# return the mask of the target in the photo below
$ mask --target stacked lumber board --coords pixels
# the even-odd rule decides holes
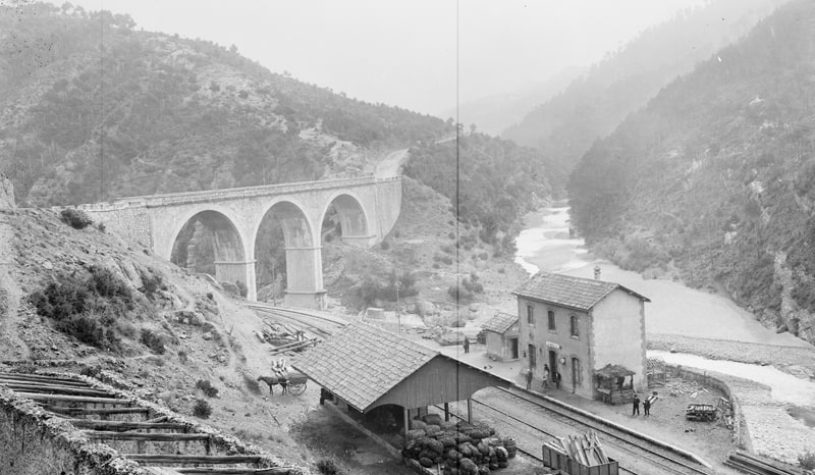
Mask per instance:
[[[804,475],[805,471],[782,463],[743,452],[735,452],[729,456],[728,460],[724,464],[728,466],[750,475]]]
[[[564,454],[576,461],[585,466],[594,466],[608,464],[609,460],[595,432],[590,431],[580,436],[573,436],[561,437],[544,443],[544,445],[557,452]]]

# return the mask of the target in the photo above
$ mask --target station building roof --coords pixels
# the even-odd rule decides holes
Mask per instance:
[[[513,292],[515,295],[581,311],[589,311],[613,291],[619,289],[646,302],[651,302],[648,298],[617,283],[576,277],[546,272],[539,272]]]
[[[356,322],[341,329],[321,344],[294,359],[291,365],[358,411],[366,412],[378,406],[394,404],[410,409],[448,402],[468,399],[476,391],[491,386],[510,387],[512,382],[445,355],[418,342],[368,323]]]
[[[498,312],[490,319],[482,325],[482,329],[486,331],[490,331],[501,334],[506,332],[515,324],[519,322],[519,316],[503,312]]]

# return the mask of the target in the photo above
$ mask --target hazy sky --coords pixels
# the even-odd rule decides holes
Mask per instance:
[[[235,44],[241,53],[276,72],[288,71],[296,78],[368,101],[379,102],[433,114],[452,108],[456,102],[457,23],[459,34],[459,89],[461,101],[509,91],[546,78],[564,68],[591,64],[625,43],[646,27],[666,20],[683,8],[705,3],[709,0],[526,0],[338,0],[72,0],[87,9],[129,13],[142,29],[210,40],[225,46]]]

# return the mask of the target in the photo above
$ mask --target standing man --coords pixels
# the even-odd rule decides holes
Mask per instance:
[[[548,382],[550,375],[550,370],[547,363],[544,366],[542,378],[542,390],[545,391],[548,389]]]
[[[533,375],[532,370],[533,369],[529,368],[526,373],[526,377],[527,385],[526,390],[531,390]]]
[[[650,416],[651,399],[650,397],[647,397],[643,402],[644,416]]]
[[[465,337],[464,339],[463,346],[464,352],[465,354],[469,353],[470,344],[469,343],[469,338]]]
[[[561,375],[557,369],[554,369],[552,374],[553,380],[558,391],[560,387]]]
[[[634,397],[632,404],[632,416],[635,415],[639,415],[640,398],[639,397],[637,393],[636,394],[635,392]]]

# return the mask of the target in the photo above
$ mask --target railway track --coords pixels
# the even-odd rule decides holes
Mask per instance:
[[[254,303],[246,306],[261,316],[283,321],[305,331],[308,331],[321,338],[326,338],[334,332],[348,323],[336,317],[329,317],[309,312]]]
[[[518,407],[526,407],[532,410],[545,410],[547,415],[561,423],[573,427],[579,431],[593,430],[616,448],[633,456],[647,458],[648,462],[661,468],[670,473],[694,475],[710,475],[711,471],[688,454],[669,449],[666,445],[612,425],[604,423],[598,419],[571,409],[567,406],[543,398],[528,394],[518,389],[496,388],[502,393],[510,396],[521,402]],[[506,413],[482,400],[473,400],[483,406],[488,406],[491,410]]]
[[[530,411],[539,412],[543,409],[547,418],[554,419],[560,423],[572,427],[581,432],[592,430],[598,433],[604,442],[638,460],[647,460],[648,465],[658,468],[662,473],[686,475],[708,475],[712,473],[709,469],[682,454],[672,451],[649,439],[637,437],[625,431],[604,424],[595,419],[546,400],[529,395],[515,389],[498,388],[502,395],[507,395],[515,399],[519,410],[513,413],[481,399],[472,398],[473,403],[482,417],[489,419],[490,423],[500,432],[516,437],[519,451],[533,459],[541,461],[540,445],[542,445],[541,435],[553,438],[566,435],[565,433],[555,434],[550,425],[541,422],[537,423],[530,415]],[[638,467],[620,466],[620,472],[632,475],[650,475],[654,471]],[[464,420],[463,415],[453,412],[452,416]]]

